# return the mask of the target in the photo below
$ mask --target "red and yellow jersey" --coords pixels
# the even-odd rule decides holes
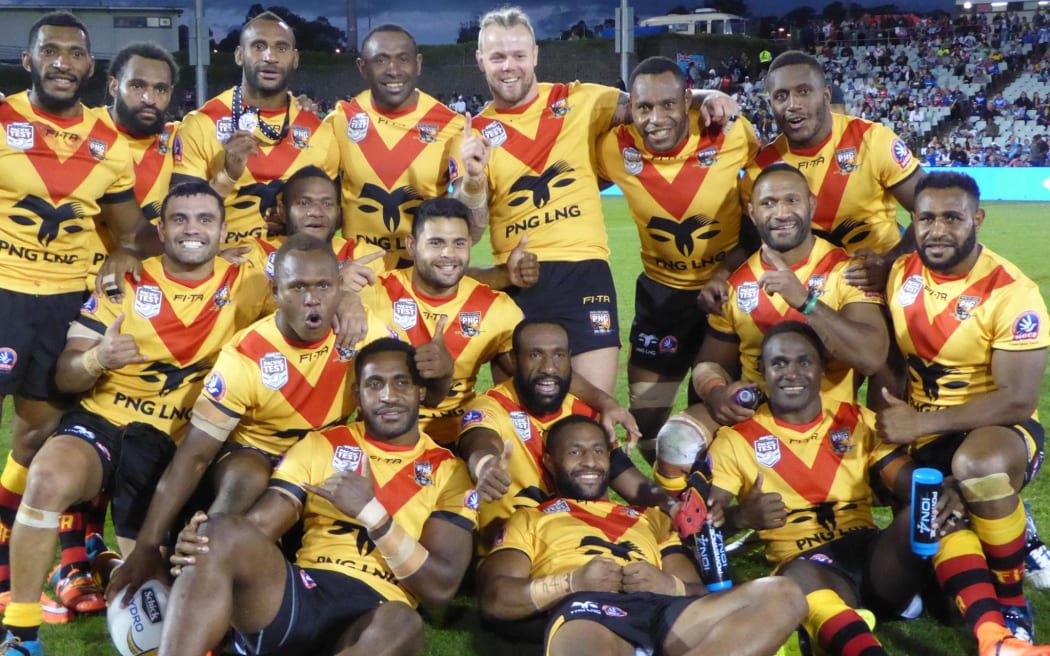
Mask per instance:
[[[489,429],[513,445],[508,471],[511,481],[508,491],[501,499],[480,504],[480,524],[484,536],[485,528],[495,520],[507,520],[518,507],[533,507],[548,498],[553,490],[552,482],[541,461],[548,430],[558,420],[574,414],[597,418],[598,412],[571,394],[567,394],[560,408],[549,414],[537,416],[529,412],[520,399],[512,378],[490,389],[467,405],[461,420],[461,434],[476,428]],[[484,549],[488,544],[484,539],[478,547]]]
[[[810,149],[791,150],[783,133],[761,150],[748,170],[743,185],[745,198],[749,198],[753,181],[761,170],[773,163],[782,161],[796,167],[804,174],[817,201],[813,224],[814,231],[851,253],[861,248],[869,248],[883,254],[901,241],[896,215],[897,202],[889,189],[911,176],[919,167],[919,163],[905,143],[890,128],[860,118],[832,113],[832,132],[825,142]]]
[[[806,322],[806,316],[789,306],[781,295],[769,295],[760,286],[759,281],[764,272],[775,269],[761,261],[761,252],[756,252],[729,277],[729,297],[723,306],[723,315],[708,315],[709,328],[721,338],[732,341],[739,341],[743,380],[762,385],[762,376],[758,366],[762,339],[768,329],[780,322],[790,320]],[[844,270],[849,264],[849,257],[843,249],[817,237],[808,258],[792,267],[798,278],[806,287],[817,292],[820,301],[837,311],[852,303],[861,302],[881,305],[886,303],[882,294],[865,292],[849,284],[845,279]],[[832,393],[839,400],[850,401],[855,398],[853,370],[841,361],[833,360],[828,365],[822,387],[824,392]]]
[[[268,278],[272,278],[274,273],[273,265],[277,251],[286,239],[285,235],[270,237],[253,237],[244,242],[251,248],[244,256],[250,265],[265,271]],[[361,241],[349,240],[337,235],[332,238],[331,243],[341,267],[346,262],[378,251],[380,247]],[[366,266],[378,275],[385,272],[382,258],[370,262]]]
[[[523,318],[522,312],[509,296],[469,277],[462,278],[457,293],[449,298],[435,298],[424,295],[412,285],[413,268],[393,271],[379,278],[376,283],[362,290],[361,298],[365,308],[383,323],[394,328],[402,340],[417,346],[431,341],[438,320],[443,316],[448,317],[444,332],[445,345],[454,360],[453,384],[446,398],[435,408],[420,408],[421,427],[439,443],[448,444],[456,439],[464,406],[474,399],[476,378],[482,365],[511,350],[511,339],[514,328]]]
[[[338,141],[342,184],[343,234],[359,241],[366,241],[387,250],[386,269],[392,269],[408,257],[404,238],[410,234],[415,209],[423,200],[446,195],[451,182],[459,177],[464,118],[432,97],[420,91],[417,103],[411,108],[395,113],[380,112],[373,104],[370,91],[366,90],[350,101],[340,101],[324,121]]]
[[[364,424],[356,423],[309,434],[300,442],[291,447],[274,472],[270,485],[291,495],[302,503],[305,535],[295,559],[300,567],[330,570],[360,580],[389,601],[402,601],[416,607],[417,599],[399,583],[359,522],[343,514],[325,499],[307,493],[304,483],[320,486],[338,471],[359,471],[361,459],[368,458],[377,498],[398,525],[414,539],[419,540],[426,522],[433,519],[446,521],[472,532],[476,525],[477,496],[464,463],[422,433],[415,445],[402,447],[376,440],[365,434]]]
[[[760,407],[752,418],[735,426],[720,428],[710,447],[714,485],[738,497],[747,495],[761,473],[763,492],[780,493],[788,510],[787,522],[783,527],[758,531],[765,544],[767,560],[777,563],[841,537],[851,531],[875,526],[871,511],[872,497],[869,469],[894,452],[895,446],[881,442],[875,433],[875,413],[851,403],[835,401],[823,394],[824,409],[818,418],[806,425],[790,424],[774,417],[767,404]]]
[[[120,312],[125,314],[120,333],[134,336],[139,351],[147,361],[104,372],[80,403],[84,408],[119,426],[144,421],[179,442],[193,404],[220,350],[234,335],[271,310],[269,282],[263,275],[216,258],[212,275],[200,281],[182,281],[165,274],[160,257],[144,260],[140,283],[128,275],[123,303],[115,303],[92,294],[69,331],[70,338],[99,338]]]
[[[598,143],[598,175],[617,184],[623,192],[639,232],[642,262],[646,275],[657,282],[677,289],[700,290],[731,249],[738,244],[743,210],[738,185],[739,171],[753,159],[759,146],[753,127],[745,118],[738,119],[727,129],[716,134],[700,133],[698,110],[689,113],[690,132],[686,140],[674,152],[654,153],[649,151],[635,125],[622,125],[605,134]]]
[[[899,258],[892,267],[887,284],[887,290],[895,340],[908,365],[910,385],[909,394],[912,405],[922,410],[937,410],[962,404],[996,389],[991,364],[992,350],[1021,351],[1046,348],[1050,343],[1046,305],[1036,284],[1011,263],[984,246],[973,268],[963,276],[942,276],[926,268],[917,253]]]
[[[109,122],[128,142],[134,164],[135,185],[134,190],[135,197],[141,208],[145,219],[155,224],[159,220],[162,203],[170,187],[170,180],[174,164],[173,145],[179,122],[166,122],[161,134],[144,137],[137,137],[128,133],[115,124],[107,111],[101,108]],[[89,235],[89,247],[93,254],[89,270],[87,284],[89,289],[93,289],[95,276],[110,250],[111,242],[109,235],[104,226],[96,223],[96,231]]]
[[[80,116],[72,118],[54,116],[32,106],[26,92],[8,96],[0,106],[0,123],[5,135],[0,147],[0,272],[0,287],[24,294],[49,295],[83,291],[90,262],[89,237],[95,230],[94,221],[103,205],[134,199],[135,177],[131,153],[127,143],[105,118],[105,110],[84,108]]]
[[[596,147],[599,136],[608,131],[620,96],[618,89],[598,85],[575,82],[570,84],[539,84],[539,96],[524,107],[498,112],[490,103],[471,124],[492,142],[488,168],[490,235],[496,264],[505,263],[523,235],[528,233],[528,249],[542,261],[578,261],[590,259],[608,259],[609,251],[596,174]]]
[[[284,181],[301,168],[310,165],[319,166],[334,179],[338,171],[338,153],[330,127],[322,124],[321,119],[311,112],[299,109],[290,93],[287,111],[288,128],[285,137],[274,142],[256,129],[254,133],[259,145],[259,153],[248,158],[245,170],[226,199],[227,245],[232,246],[247,242],[250,237],[266,235],[265,217],[277,208],[277,200]],[[233,89],[228,89],[185,117],[174,142],[174,173],[210,181],[225,165],[224,144],[236,131],[232,116]],[[259,119],[279,132],[286,117],[286,109],[260,110]]]
[[[664,555],[681,549],[681,545],[668,517],[657,509],[628,506],[606,499],[588,501],[554,498],[534,508],[521,508],[513,514],[495,540],[491,552],[513,549],[524,553],[531,561],[530,578],[536,579],[551,575],[571,572],[596,557],[606,557],[622,565],[643,561],[662,569]]]

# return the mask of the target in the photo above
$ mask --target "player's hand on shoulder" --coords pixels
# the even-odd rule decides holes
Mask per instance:
[[[676,594],[676,586],[673,576],[664,572],[647,561],[634,561],[622,567],[622,591],[626,593],[643,592],[671,595]]]
[[[723,307],[730,297],[730,287],[726,277],[717,275],[713,275],[704,286],[699,293],[697,297],[697,303],[700,309],[708,314],[723,316]]]
[[[118,303],[122,301],[125,289],[125,276],[130,273],[136,282],[141,281],[142,263],[137,256],[122,248],[117,248],[108,254],[99,271],[95,281],[95,290],[99,297]]]
[[[849,284],[864,291],[880,293],[884,292],[891,262],[870,249],[862,248],[857,251],[851,256],[851,260],[844,272],[844,277]]]
[[[340,293],[340,296],[336,311],[333,316],[333,328],[337,336],[337,346],[341,348],[352,348],[367,336],[368,321],[366,312],[357,294],[345,291]]]
[[[582,566],[573,571],[571,575],[571,587],[574,592],[588,591],[605,592],[619,592],[622,588],[623,575],[621,566],[611,559],[601,556],[596,556]]]

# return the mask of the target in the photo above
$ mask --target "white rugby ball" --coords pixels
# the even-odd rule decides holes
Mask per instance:
[[[705,453],[711,440],[710,432],[691,416],[684,412],[679,412],[669,418],[659,431],[657,436],[656,453],[657,459],[670,464],[682,466],[691,466],[697,457]]]
[[[124,596],[124,589],[117,594],[114,602],[107,608],[107,625],[112,640],[118,652],[123,656],[155,656],[160,644],[163,620],[165,616],[169,594],[168,586],[156,580],[150,580],[143,584],[137,591],[128,605],[122,608],[119,602]]]

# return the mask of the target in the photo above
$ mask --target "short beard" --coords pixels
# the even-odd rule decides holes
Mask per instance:
[[[554,481],[558,496],[579,500],[590,501],[600,499],[606,496],[608,488],[608,470],[602,485],[594,494],[585,493],[575,482],[568,473],[559,471],[554,474]]]
[[[119,125],[132,135],[144,137],[160,134],[163,130],[164,125],[163,112],[158,111],[158,118],[155,122],[148,123],[141,120],[137,116],[121,98],[118,93],[114,100],[114,106],[117,120]]]
[[[45,91],[43,81],[43,77],[39,71],[31,68],[30,74],[35,97],[40,107],[52,113],[58,113],[71,108],[75,106],[81,102],[82,93],[88,82],[88,78],[82,78],[79,82],[74,94],[69,98],[61,98],[53,96]]]
[[[571,374],[565,378],[553,376],[559,380],[559,394],[552,398],[542,398],[535,394],[531,379],[527,379],[519,373],[514,373],[514,380],[516,389],[523,404],[532,415],[542,415],[549,414],[559,409],[568,393],[571,382]]]
[[[938,273],[950,271],[966,259],[974,250],[977,246],[976,230],[971,230],[967,237],[951,258],[942,262],[932,262],[927,259],[924,248],[919,248],[918,253],[924,265],[931,270]]]

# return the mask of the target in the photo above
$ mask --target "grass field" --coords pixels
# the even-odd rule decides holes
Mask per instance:
[[[1045,205],[1014,203],[988,203],[986,207],[988,217],[980,233],[981,242],[1013,261],[1040,285],[1044,298],[1050,297],[1050,263],[1047,259],[1047,238],[1050,234]],[[506,656],[541,653],[538,648],[507,643],[481,630],[473,596],[465,593],[459,596],[440,627],[431,622],[427,634],[427,654],[438,656],[459,656],[499,654]],[[975,643],[966,628],[945,626],[925,618],[912,622],[882,623],[875,631],[893,654],[923,656],[952,656],[976,653]],[[640,269],[637,232],[621,198],[607,198],[604,202],[619,300],[621,332],[626,339],[633,312],[634,281]],[[109,644],[104,617],[84,617],[69,625],[43,628],[43,637],[48,654],[56,656],[106,656],[117,653]],[[1045,474],[1024,492],[1046,536],[1050,539],[1050,485]],[[1035,614],[1037,637],[1050,642],[1050,593],[1028,589]],[[753,554],[733,559],[739,577],[763,574],[768,569],[760,556]],[[1040,411],[1043,418],[1050,417],[1050,376],[1043,380]],[[5,455],[10,441],[9,403],[0,430],[0,449]],[[622,403],[626,403],[626,374],[621,373],[616,391]],[[486,241],[474,251],[476,260],[481,263],[489,260]],[[621,372],[625,372],[626,352],[622,352]],[[679,395],[679,407],[684,403],[684,394]],[[479,380],[480,387],[488,384],[485,380]]]

